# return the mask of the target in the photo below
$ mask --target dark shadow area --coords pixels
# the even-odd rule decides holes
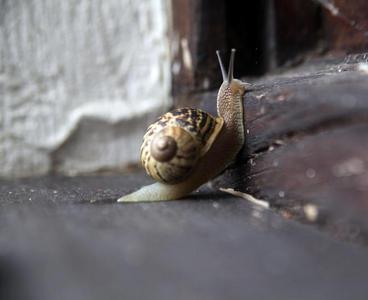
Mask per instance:
[[[317,47],[322,35],[322,17],[320,5],[312,1],[297,0],[293,1],[285,0],[270,0],[250,1],[231,0],[225,2],[225,7],[226,11],[225,18],[226,49],[236,48],[238,50],[237,57],[237,76],[260,76],[280,66],[300,61],[305,53]]]
[[[28,293],[25,284],[25,270],[21,266],[21,264],[16,258],[9,255],[0,255],[0,299],[7,300],[17,300],[32,299]]]
[[[266,35],[266,39],[272,39],[272,34],[275,34],[274,39],[276,43],[275,51],[276,63],[280,65],[296,63],[300,63],[305,57],[308,52],[316,49],[323,36],[322,28],[323,24],[321,6],[317,3],[312,1],[298,0],[274,0],[273,5],[270,9],[274,11],[273,14],[274,19],[273,30],[270,26]]]
[[[229,0],[231,1],[225,1],[226,16],[226,37],[227,49],[237,48],[236,67],[237,76],[255,76],[264,74],[266,71],[266,54],[265,40],[264,36],[266,31],[266,27],[265,20],[267,12],[267,0],[251,1]]]

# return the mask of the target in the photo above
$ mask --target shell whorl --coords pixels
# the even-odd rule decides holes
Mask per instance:
[[[150,147],[150,151],[147,153],[142,155],[142,161],[148,174],[156,180],[167,183],[174,183],[179,181],[189,175],[194,166],[198,162],[200,151],[200,145],[192,135],[184,129],[180,127],[169,127],[164,128],[154,135]],[[163,147],[160,147],[161,142]]]
[[[192,172],[201,156],[207,152],[222,127],[222,121],[217,119],[206,113],[198,109],[183,108],[175,110],[165,114],[149,127],[145,135],[141,150],[141,161],[147,172],[152,178],[158,181],[170,184],[176,183],[186,178]]]
[[[164,162],[169,161],[176,155],[178,148],[175,138],[169,135],[161,134],[162,130],[160,133],[156,134],[152,141],[150,149],[151,154],[153,158],[160,162]]]

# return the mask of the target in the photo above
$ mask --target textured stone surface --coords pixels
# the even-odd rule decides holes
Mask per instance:
[[[102,176],[67,178],[52,177],[0,182],[0,299],[35,299],[40,300],[69,299],[73,300],[116,299],[289,299],[366,299],[367,291],[368,253],[365,247],[335,241],[329,236],[290,220],[285,220],[271,210],[258,209],[245,201],[205,189],[184,200],[149,204],[119,204],[113,203],[117,196],[132,190],[149,181],[142,173],[134,173],[128,176]]]
[[[170,65],[167,36],[168,24],[168,9],[166,0],[135,1],[123,0],[93,1],[14,0],[0,2],[0,176],[20,176],[40,174],[53,170],[65,173],[88,172],[103,168],[117,168],[137,160],[141,138],[147,124],[170,104]]]

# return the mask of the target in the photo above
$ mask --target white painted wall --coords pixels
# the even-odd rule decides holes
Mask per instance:
[[[2,0],[0,6],[0,177],[26,176],[44,174],[50,171],[72,174],[80,172],[91,172],[101,169],[118,169],[137,161],[142,136],[148,123],[170,105],[170,67],[168,33],[169,22],[167,0],[146,0],[142,1],[128,0]]]

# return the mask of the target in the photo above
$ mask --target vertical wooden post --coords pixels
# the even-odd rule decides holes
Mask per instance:
[[[226,41],[225,28],[225,5],[223,0],[176,0],[172,1],[173,19],[172,45],[171,46],[173,55],[172,60],[172,71],[173,75],[172,84],[172,90],[176,105],[184,105],[188,104],[188,98],[192,94],[215,87],[218,83],[220,79],[215,51],[217,49],[225,48]]]

